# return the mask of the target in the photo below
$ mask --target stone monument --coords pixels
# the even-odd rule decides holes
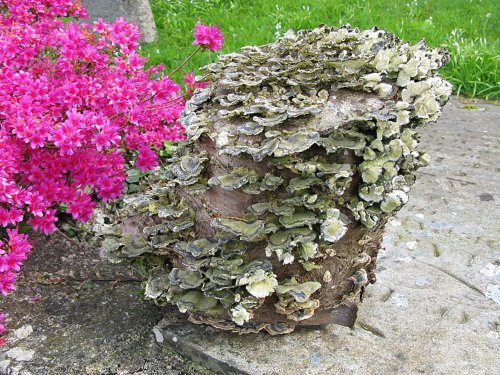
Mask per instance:
[[[157,34],[156,27],[150,5],[148,0],[82,0],[82,3],[88,11],[88,21],[91,22],[101,18],[107,22],[111,22],[120,17],[124,17],[127,21],[138,25],[141,31],[141,41],[148,43],[154,42],[157,38]]]

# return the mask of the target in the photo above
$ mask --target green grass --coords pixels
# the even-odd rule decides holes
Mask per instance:
[[[326,0],[305,1],[301,0],[150,0],[159,34],[159,42],[142,47],[142,53],[149,58],[152,64],[163,63],[169,69],[176,67],[195,48],[191,46],[193,25],[198,21],[208,24],[217,24],[226,36],[222,53],[237,51],[241,46],[265,44],[274,41],[276,37],[290,29],[314,28],[321,24],[339,26],[348,23],[362,30],[376,26],[394,33],[403,40],[414,43],[423,38],[432,47],[446,47],[451,53],[451,62],[441,70],[441,75],[453,83],[456,94],[495,99],[500,98],[498,64],[500,53],[500,45],[497,35],[500,30],[497,0],[409,0],[405,1],[391,0],[350,0],[346,1]],[[186,67],[185,72],[215,60],[216,54],[203,53],[196,56]]]

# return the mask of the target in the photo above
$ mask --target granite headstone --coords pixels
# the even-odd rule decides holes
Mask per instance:
[[[141,31],[141,41],[149,43],[154,42],[157,38],[157,34],[156,27],[150,5],[149,0],[81,0],[88,12],[88,21],[92,22],[100,18],[107,22],[112,22],[119,17],[123,17],[128,21],[137,24]]]

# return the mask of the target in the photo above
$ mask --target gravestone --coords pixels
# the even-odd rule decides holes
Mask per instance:
[[[154,42],[157,38],[157,34],[156,27],[150,5],[148,0],[81,0],[88,13],[88,21],[92,22],[100,18],[107,22],[111,22],[120,17],[124,17],[127,21],[138,25],[141,31],[141,41],[148,43]]]

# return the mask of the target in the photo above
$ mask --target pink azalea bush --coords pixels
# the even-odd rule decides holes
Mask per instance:
[[[139,29],[121,18],[110,24],[99,20],[91,24],[64,23],[60,17],[84,18],[87,14],[78,0],[0,0],[0,128],[0,291],[4,296],[15,289],[14,282],[22,264],[32,249],[28,236],[19,232],[19,224],[24,223],[46,235],[56,230],[57,214],[64,211],[77,221],[84,222],[89,221],[97,201],[107,201],[119,197],[124,191],[127,170],[134,167],[144,171],[152,169],[159,164],[156,151],[162,148],[165,141],[177,141],[183,139],[183,128],[177,121],[187,99],[194,89],[203,85],[194,81],[192,72],[184,78],[184,88],[172,80],[161,65],[145,69],[146,59],[137,55]],[[216,26],[195,25],[195,44],[214,52],[221,48],[222,36]],[[0,336],[4,330],[4,315],[0,313]]]
[[[220,50],[222,46],[223,36],[220,32],[217,26],[208,26],[201,24],[197,24],[195,27],[195,31],[194,35],[195,39],[192,45],[198,45],[211,51],[215,51]]]

